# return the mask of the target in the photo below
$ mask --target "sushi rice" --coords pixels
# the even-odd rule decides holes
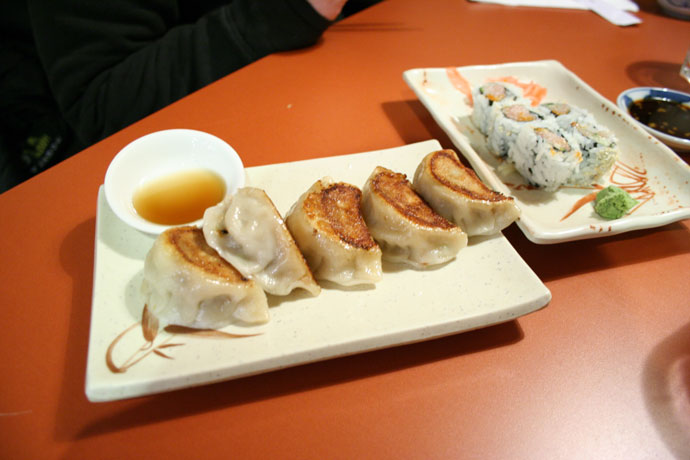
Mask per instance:
[[[543,110],[535,109],[524,103],[515,103],[503,105],[495,111],[488,127],[487,138],[487,144],[490,152],[499,157],[506,157],[510,146],[514,143],[521,129],[526,125],[539,125],[539,122],[545,119],[548,113]]]
[[[473,90],[472,98],[473,96],[474,109],[472,113],[472,120],[482,134],[487,134],[489,125],[494,116],[494,114],[501,106],[512,103],[530,103],[522,97],[522,90],[517,86],[509,83],[497,82],[489,82]]]
[[[583,109],[561,102],[548,102],[535,107],[531,107],[531,101],[523,97],[521,88],[513,84],[501,82],[489,82],[473,90],[474,109],[471,118],[480,131],[487,136],[487,147],[492,154],[504,158],[532,185],[546,191],[554,191],[563,185],[580,186],[589,186],[597,182],[610,169],[617,158],[619,150],[615,136],[607,129],[598,123],[590,113]]]
[[[560,129],[552,120],[537,126],[533,125],[527,126],[520,130],[515,142],[509,148],[508,157],[519,173],[533,185],[547,191],[554,191],[564,184],[570,184],[573,179],[578,177],[578,170],[583,157],[577,143],[572,135]]]

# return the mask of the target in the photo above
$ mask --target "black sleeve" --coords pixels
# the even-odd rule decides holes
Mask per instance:
[[[190,22],[181,16],[179,3],[171,0],[28,0],[30,16],[39,53],[54,95],[66,119],[86,144],[97,141],[190,93],[269,53],[308,46],[314,43],[330,23],[322,17],[304,0],[232,0]]]

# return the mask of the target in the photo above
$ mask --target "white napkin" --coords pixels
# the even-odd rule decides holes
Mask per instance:
[[[511,6],[522,6],[545,7],[576,9],[588,9],[587,6],[583,5],[577,0],[469,0],[472,1],[484,3],[493,3]],[[599,0],[599,2],[608,4],[619,9],[635,12],[640,11],[638,6],[633,0]]]
[[[623,26],[638,24],[641,20],[627,11],[637,12],[639,9],[638,5],[632,0],[469,0],[475,2],[500,4],[510,6],[528,6],[549,8],[589,9],[616,25]]]

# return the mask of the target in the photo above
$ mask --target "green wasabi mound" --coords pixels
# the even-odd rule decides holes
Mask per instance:
[[[627,192],[620,188],[615,186],[608,186],[600,191],[596,196],[594,204],[595,211],[602,217],[608,219],[617,219],[622,217],[639,202],[632,198]]]

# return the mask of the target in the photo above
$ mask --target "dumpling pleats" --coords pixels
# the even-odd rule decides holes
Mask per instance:
[[[329,281],[346,286],[376,283],[382,279],[381,250],[371,236],[362,217],[360,208],[361,192],[356,186],[340,182],[335,182],[330,178],[326,177],[318,181],[297,200],[286,217],[286,223],[296,242],[303,254],[316,279]]]
[[[405,263],[417,268],[422,268],[447,262],[453,259],[461,249],[467,245],[467,235],[459,228],[432,210],[415,192],[404,174],[394,172],[382,167],[377,167],[368,179],[363,189],[362,210],[367,225],[376,241],[381,245],[384,259],[394,262]]]
[[[207,243],[246,277],[254,279],[266,292],[276,295],[286,295],[298,288],[303,288],[315,296],[320,293],[320,289],[296,244],[274,204],[262,189],[246,187],[241,189],[218,205],[207,209],[204,216],[203,230]]]
[[[253,281],[244,277],[205,242],[201,229],[187,226],[173,228],[165,231],[156,239],[145,260],[144,267],[144,278],[141,289],[147,309],[162,325],[171,324],[203,329],[223,327],[230,324],[260,324],[269,321],[269,311],[265,292]]]
[[[469,236],[494,234],[499,232],[518,218],[521,213],[513,198],[491,190],[480,180],[472,170],[462,165],[456,153],[450,149],[429,153],[420,163],[415,173],[413,187],[434,210],[464,230]]]

